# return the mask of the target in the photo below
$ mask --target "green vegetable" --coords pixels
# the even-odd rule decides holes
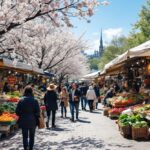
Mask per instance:
[[[0,111],[3,112],[7,112],[14,113],[16,108],[16,104],[12,103],[3,103],[0,107]]]
[[[148,125],[146,121],[140,121],[142,122],[137,122],[131,125],[135,128],[137,128],[148,127]]]
[[[132,115],[122,114],[121,116],[120,114],[119,120],[119,124],[122,126],[129,126],[130,125],[136,128],[145,127],[149,126],[148,125],[146,121],[144,121],[144,119],[141,115],[137,114],[139,115]]]

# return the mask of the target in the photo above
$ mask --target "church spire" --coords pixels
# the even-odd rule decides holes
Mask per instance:
[[[100,41],[99,52],[99,57],[101,57],[104,51],[103,43],[102,30],[101,28],[101,31]]]

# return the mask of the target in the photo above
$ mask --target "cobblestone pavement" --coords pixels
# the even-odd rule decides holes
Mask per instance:
[[[100,109],[93,112],[93,113],[82,111],[80,111],[80,120],[75,123],[70,122],[69,118],[65,119],[60,118],[60,114],[58,111],[57,116],[57,123],[56,121],[57,128],[53,130],[51,129],[49,130],[45,129],[37,130],[36,134],[35,145],[34,149],[37,150],[150,150],[150,141],[135,141],[126,139],[122,137],[119,133],[117,126],[114,121],[109,119],[109,118],[103,116],[102,110],[100,107]],[[20,133],[22,132],[18,131],[16,134],[9,138],[0,141],[0,150],[23,150],[22,145],[22,138]],[[70,115],[68,112],[68,116]]]

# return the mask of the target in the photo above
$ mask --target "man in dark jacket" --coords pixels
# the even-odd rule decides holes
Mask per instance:
[[[88,91],[88,86],[86,86],[84,82],[83,82],[81,86],[80,85],[81,98],[81,104],[82,110],[86,110],[87,101],[86,97],[87,89]]]
[[[47,116],[47,120],[46,125],[48,129],[49,127],[49,122],[51,114],[52,111],[52,128],[53,128],[57,127],[55,126],[55,122],[56,110],[58,109],[57,98],[58,100],[57,94],[55,90],[56,88],[54,84],[50,84],[44,97],[44,101],[46,108]]]
[[[73,82],[72,87],[69,92],[69,101],[70,105],[71,117],[72,115],[71,121],[74,122],[74,108],[76,111],[76,118],[78,121],[79,111],[79,102],[81,94],[79,89],[78,89],[76,84],[74,83]]]
[[[19,102],[16,109],[16,113],[19,117],[18,124],[19,122],[19,127],[23,128],[22,129],[23,139],[24,150],[33,150],[34,141],[35,131],[38,121],[39,116],[40,118],[40,110],[38,102],[34,99],[33,95],[33,91],[31,87],[27,87],[25,88],[24,97]],[[28,135],[29,137],[29,142],[28,139]]]
[[[100,97],[100,89],[98,85],[94,84],[94,89],[97,99],[96,106],[96,110],[98,107],[98,101]]]
[[[114,95],[114,89],[112,88],[110,88],[105,95],[103,102],[104,105],[108,105],[108,101],[107,100],[108,98],[112,98]]]

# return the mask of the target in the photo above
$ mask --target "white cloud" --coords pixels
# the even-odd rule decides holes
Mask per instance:
[[[107,29],[106,29],[102,31],[103,33],[103,45],[106,46],[109,44],[114,37],[121,37],[119,36],[123,35],[123,29],[121,28],[109,28]],[[93,54],[94,52],[94,50],[98,50],[99,49],[100,41],[100,32],[94,32],[93,34],[92,32],[93,39],[90,39],[88,42],[89,45],[90,43],[90,47],[88,50],[84,51],[89,54]]]
[[[89,41],[90,45],[89,44],[89,49],[85,51],[85,52],[89,54],[94,54],[92,53],[96,50],[98,50],[100,41],[99,42],[99,38],[97,39],[91,40]]]
[[[121,28],[110,28],[106,29],[103,31],[105,43],[106,41],[107,43],[111,41],[114,37],[118,37],[122,35],[123,35],[123,29]]]

